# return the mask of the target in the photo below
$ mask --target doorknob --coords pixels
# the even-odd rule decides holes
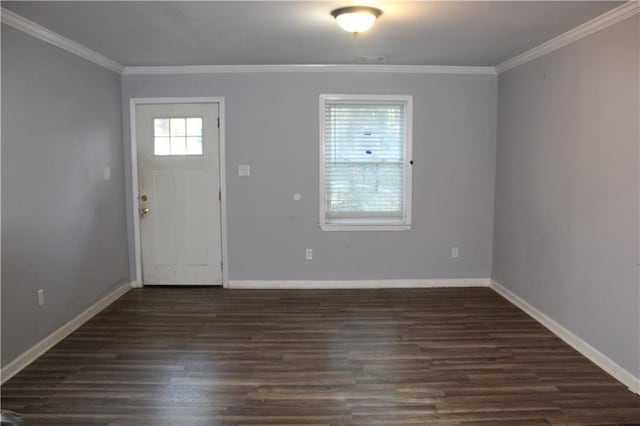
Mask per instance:
[[[140,216],[146,216],[149,212],[150,211],[149,208],[144,207],[139,210],[140,214]]]

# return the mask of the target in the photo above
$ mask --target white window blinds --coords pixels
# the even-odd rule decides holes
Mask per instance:
[[[324,99],[324,142],[324,168],[324,215],[327,223],[334,219],[362,219],[370,221],[377,219],[382,222],[403,222],[407,217],[406,210],[407,160],[407,102],[402,100],[346,99]]]

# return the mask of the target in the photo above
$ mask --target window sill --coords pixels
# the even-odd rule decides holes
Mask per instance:
[[[320,223],[320,228],[324,231],[404,231],[411,230],[412,226],[411,224],[372,224],[370,223],[356,224],[352,223]]]

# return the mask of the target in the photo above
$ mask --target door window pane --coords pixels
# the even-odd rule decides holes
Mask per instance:
[[[200,137],[187,137],[186,154],[189,155],[202,155],[203,153],[202,142],[202,138]]]
[[[172,137],[171,140],[171,154],[174,155],[185,155],[187,154],[186,147],[186,138],[184,137]]]
[[[202,134],[202,118],[187,118],[186,120],[186,124],[187,136],[201,136]]]
[[[185,123],[186,119],[182,118],[174,118],[170,119],[170,124],[171,136],[185,136],[186,134],[186,127]]]
[[[164,156],[171,155],[170,142],[170,137],[163,137],[157,136],[159,137],[155,137],[154,146],[154,154],[158,156]]]
[[[169,119],[155,119],[154,122],[154,135],[157,136],[169,136]]]
[[[203,119],[200,117],[178,117],[176,118],[155,118],[153,123],[154,135],[154,154],[160,156],[174,156],[197,155],[203,155]]]

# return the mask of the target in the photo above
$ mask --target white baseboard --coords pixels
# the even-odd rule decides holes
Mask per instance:
[[[480,279],[411,279],[389,280],[229,280],[228,284],[228,288],[235,289],[364,289],[387,288],[428,288],[451,287],[488,287],[491,279],[485,278]]]
[[[529,315],[605,371],[624,384],[633,392],[640,394],[640,379],[622,367],[580,338],[498,282],[486,279],[453,279],[431,280],[410,279],[402,280],[278,280],[229,280],[229,288],[236,289],[339,289],[414,288],[473,287],[489,287]],[[4,383],[97,314],[134,287],[136,283],[126,282],[116,288],[111,292],[8,364],[0,371],[1,383]]]
[[[490,287],[499,294],[525,312],[583,355],[609,374],[622,383],[635,393],[640,394],[640,379],[625,369],[551,318],[517,295],[498,282],[491,280]]]
[[[0,380],[3,384],[54,346],[97,314],[130,290],[132,289],[132,282],[126,281],[75,317],[65,324],[56,330],[1,369],[0,374]]]

